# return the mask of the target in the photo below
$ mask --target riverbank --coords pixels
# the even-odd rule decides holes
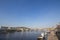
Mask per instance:
[[[49,35],[48,36],[48,40],[58,40],[58,38],[55,33],[54,31],[51,31]]]

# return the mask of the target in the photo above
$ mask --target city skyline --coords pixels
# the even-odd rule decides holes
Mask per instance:
[[[31,27],[35,28],[33,27],[39,27],[37,28],[41,27],[39,28],[51,27],[55,25],[60,22],[60,0],[0,0],[0,26],[22,26]]]

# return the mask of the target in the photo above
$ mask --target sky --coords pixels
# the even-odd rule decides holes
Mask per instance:
[[[20,26],[31,27],[35,28],[34,27],[44,28],[47,27],[51,27],[55,25],[60,22],[60,0],[0,0],[0,26],[14,26],[15,27]]]

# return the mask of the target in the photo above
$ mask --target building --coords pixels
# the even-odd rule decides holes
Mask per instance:
[[[9,28],[5,26],[1,26],[1,30],[7,30]]]
[[[60,25],[57,25],[56,30],[56,34],[59,40],[60,40]]]

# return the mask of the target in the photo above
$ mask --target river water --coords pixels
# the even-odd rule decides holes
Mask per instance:
[[[37,37],[40,36],[41,32],[12,32],[14,33],[10,33],[0,34],[0,40],[37,40]]]

